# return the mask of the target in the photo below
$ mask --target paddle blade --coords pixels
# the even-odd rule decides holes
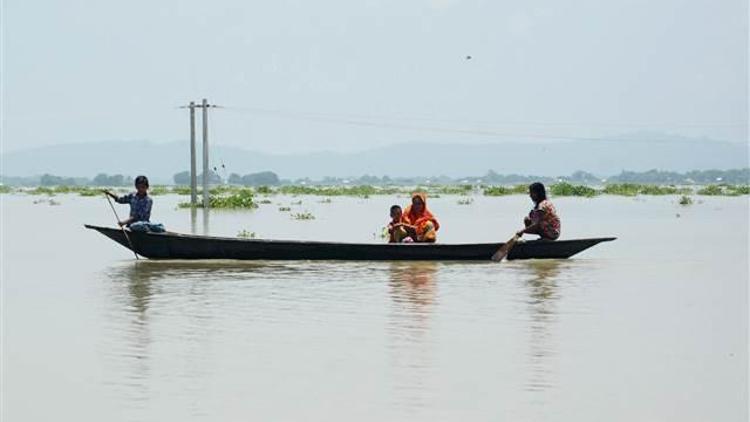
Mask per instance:
[[[509,253],[513,247],[519,239],[519,235],[514,235],[513,237],[501,246],[495,254],[491,257],[492,261],[499,262],[503,260]]]

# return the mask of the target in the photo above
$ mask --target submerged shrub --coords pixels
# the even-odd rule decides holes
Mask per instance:
[[[103,195],[103,194],[100,189],[87,188],[79,191],[79,195],[81,196],[88,197],[92,197],[96,196]]]
[[[693,191],[689,188],[680,188],[673,186],[665,186],[644,184],[626,183],[607,184],[601,192],[608,194],[627,196],[646,195],[670,195],[691,193]]]
[[[567,182],[560,182],[562,183],[553,184],[549,189],[551,194],[557,196],[575,196],[592,197],[598,194],[598,191],[593,188],[587,186],[581,185],[573,185]]]
[[[473,189],[473,185],[456,185],[450,186],[441,186],[433,191],[434,192],[439,194],[452,195],[450,194],[468,195]]]
[[[731,195],[750,195],[750,185],[731,185],[727,187],[727,188]]]
[[[179,195],[189,195],[191,192],[191,188],[188,186],[176,186],[172,188],[172,192]]]
[[[693,203],[692,199],[688,196],[683,195],[679,200],[678,203],[681,205],[690,205]]]
[[[39,186],[32,190],[27,192],[28,193],[32,195],[49,195],[51,196],[55,194],[55,190],[51,188],[47,187]]]
[[[236,208],[250,209],[257,208],[258,204],[254,201],[253,192],[249,189],[243,189],[231,194],[223,196],[213,195],[209,197],[209,207],[216,209],[238,209]],[[189,202],[184,202],[179,204],[179,207],[184,208],[188,208],[192,206]],[[202,201],[195,205],[198,207],[202,207]]]
[[[293,219],[300,220],[313,220],[316,218],[315,217],[312,213],[308,212],[303,212],[305,213],[296,213],[291,215]]]
[[[256,238],[256,233],[254,232],[250,232],[244,229],[240,231],[239,231],[237,235],[238,238],[243,238],[252,239]]]
[[[698,195],[713,196],[723,195],[724,193],[722,186],[718,185],[708,185],[698,190],[697,193]]]
[[[513,193],[512,190],[503,186],[492,186],[484,189],[483,194],[486,196],[502,196],[509,195]]]
[[[160,185],[152,187],[151,187],[148,192],[149,195],[153,196],[157,196],[167,194],[169,193],[169,189],[165,186]]]

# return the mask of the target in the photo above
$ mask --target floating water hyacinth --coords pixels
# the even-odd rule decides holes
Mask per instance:
[[[301,213],[295,213],[291,215],[293,219],[298,220],[313,220],[316,218],[315,217],[312,213],[308,212],[305,212]]]

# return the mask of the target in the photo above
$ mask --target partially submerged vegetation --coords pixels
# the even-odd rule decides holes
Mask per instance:
[[[258,207],[258,205],[255,201],[253,191],[249,189],[242,189],[227,195],[213,195],[209,196],[209,207],[213,209],[253,209]],[[190,202],[181,202],[178,207],[187,208],[191,207]],[[202,204],[199,200],[198,207],[202,207]]]
[[[602,193],[606,194],[626,196],[647,195],[671,195],[692,193],[692,189],[688,187],[664,186],[626,183],[607,184],[602,191]]]
[[[735,185],[721,184],[719,185],[709,185],[702,188],[697,191],[697,195],[714,196],[733,196],[746,195],[750,194],[750,185]]]
[[[257,237],[257,236],[255,232],[251,232],[244,229],[240,231],[239,231],[237,235],[238,238],[253,239]]]
[[[575,185],[565,182],[560,183],[554,184],[550,187],[550,191],[551,195],[556,196],[575,196],[592,197],[601,193],[595,189],[588,186],[582,185]]]
[[[653,196],[668,195],[687,195],[691,194],[704,195],[711,195],[734,196],[750,194],[750,185],[711,185],[699,188],[685,186],[640,184],[632,183],[619,183],[607,184],[602,187],[595,187],[584,185],[576,185],[564,182],[549,185],[549,191],[552,196],[570,196],[593,197],[599,195],[611,195],[626,196],[649,195]],[[500,196],[527,193],[528,189],[526,185],[517,185],[512,187],[500,186],[487,187],[483,190],[484,196]]]
[[[212,208],[255,208],[260,204],[272,204],[271,196],[278,195],[297,196],[302,195],[324,197],[316,202],[324,204],[333,203],[333,197],[356,197],[366,199],[372,196],[407,196],[416,191],[426,192],[429,198],[439,198],[443,195],[455,195],[469,197],[477,192],[487,196],[524,195],[528,193],[528,184],[502,185],[481,185],[459,184],[455,185],[401,186],[375,186],[369,185],[347,186],[323,186],[291,185],[274,187],[262,186],[252,188],[232,185],[221,185],[210,188],[210,203]],[[634,196],[643,195],[678,195],[731,196],[750,195],[750,184],[730,184],[726,183],[703,185],[661,185],[634,183],[606,183],[601,185],[575,184],[564,180],[547,185],[548,192],[554,197],[574,196],[581,197],[594,197],[600,195]],[[102,195],[101,187],[59,185],[61,186],[40,186],[32,188],[16,188],[6,185],[0,185],[0,193],[23,193],[31,195],[53,196],[59,194],[76,194],[87,197]],[[148,192],[153,196],[172,194],[185,196],[190,195],[190,187],[154,185]],[[124,187],[116,187],[109,190],[123,193],[133,189]],[[182,202],[179,207],[190,207],[189,203]],[[298,200],[290,204],[299,206],[302,202]],[[198,190],[198,197],[202,199],[202,192]],[[263,199],[255,200],[261,194]]]
[[[291,217],[296,220],[313,220],[316,218],[315,217],[312,213],[308,212],[304,212],[300,213],[297,213],[291,214]]]
[[[503,196],[517,194],[528,194],[528,184],[520,184],[512,186],[508,187],[504,186],[491,186],[487,187],[483,190],[484,196]]]

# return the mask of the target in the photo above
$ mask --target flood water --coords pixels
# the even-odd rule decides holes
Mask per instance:
[[[268,420],[279,421],[748,421],[748,198],[695,197],[693,206],[678,206],[676,197],[552,198],[563,219],[563,238],[618,236],[618,240],[597,246],[569,260],[491,262],[181,262],[135,261],[132,253],[95,232],[82,228],[84,223],[112,225],[115,220],[105,199],[58,195],[53,206],[44,197],[2,194],[2,421],[59,420],[94,421]],[[242,229],[267,238],[377,242],[391,203],[407,203],[404,197],[338,198],[323,204],[320,197],[269,197],[272,203],[250,212],[212,211],[208,216],[175,207],[185,197],[157,196],[152,217],[174,231],[234,236]],[[427,201],[441,221],[440,242],[503,241],[511,236],[530,205],[527,197],[475,198],[471,205],[458,205],[456,195]],[[296,221],[278,206],[314,213],[316,220]]]

